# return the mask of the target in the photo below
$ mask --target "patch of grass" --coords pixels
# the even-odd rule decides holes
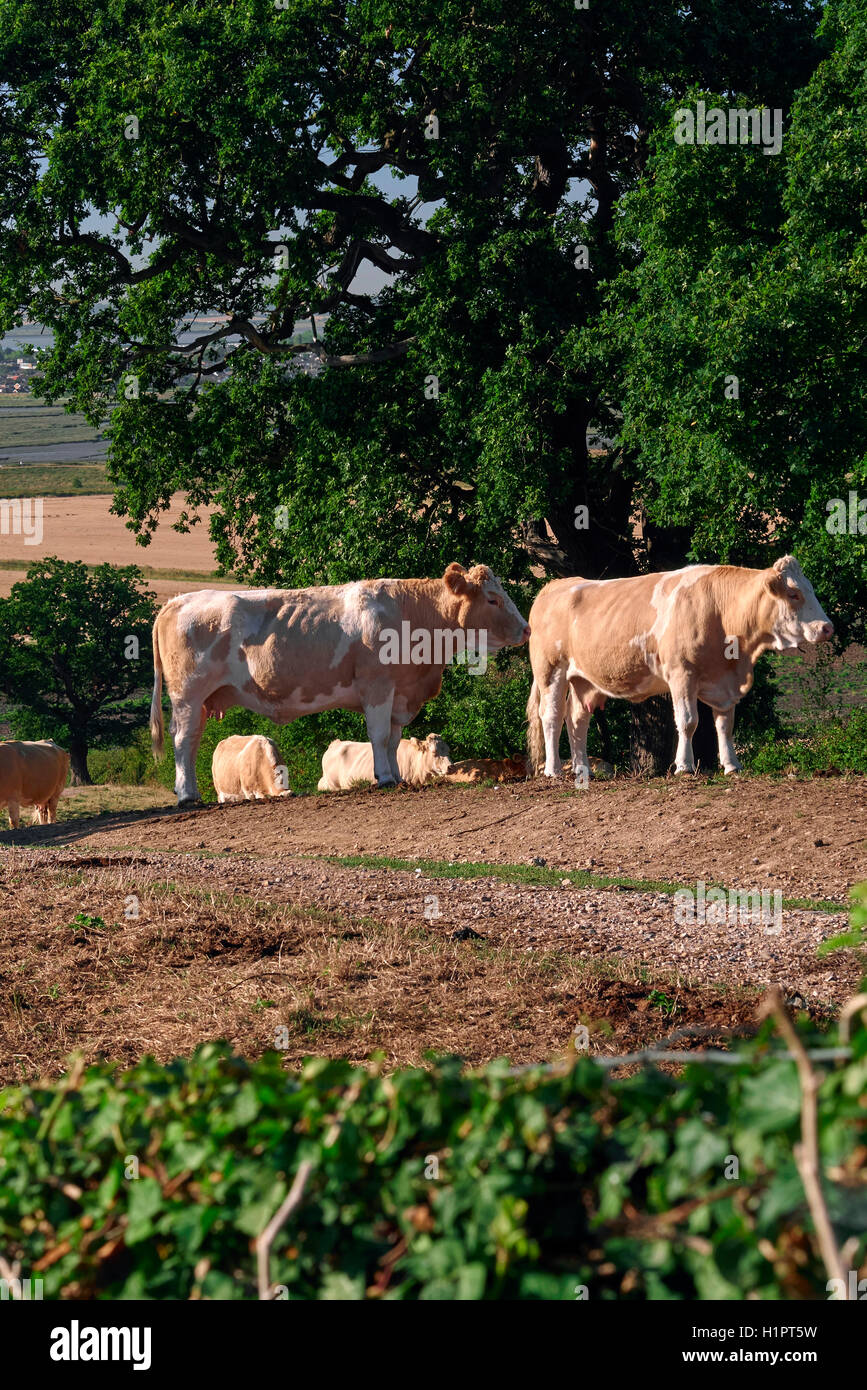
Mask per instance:
[[[419,869],[427,876],[441,878],[495,878],[511,883],[551,887],[558,887],[566,876],[573,887],[601,889],[627,889],[633,891],[671,894],[694,886],[667,880],[642,879],[623,875],[610,876],[577,869],[553,869],[535,865],[495,864],[467,861],[454,862],[423,859],[406,860],[394,858],[359,854],[347,856],[301,856],[348,867],[379,868],[412,871]],[[841,913],[847,911],[847,906],[836,901],[784,897],[782,903],[785,908]],[[721,887],[728,891],[723,884],[708,883],[707,887]]]
[[[0,438],[0,447],[9,451],[19,448],[33,448],[41,445],[100,442],[103,437],[100,430],[92,428],[81,415],[71,414],[56,406],[30,410],[26,416],[15,414],[2,419],[2,434]]]
[[[114,488],[108,480],[104,463],[98,461],[69,463],[31,462],[21,465],[13,461],[0,463],[0,494],[7,496],[57,497],[84,494],[111,494]]]
[[[216,571],[209,572],[174,568],[170,569],[163,569],[142,565],[137,565],[145,580],[187,580],[199,583],[211,581],[217,584],[231,585],[236,582],[231,575],[221,575]],[[18,560],[0,560],[0,570],[19,570],[23,572],[26,567],[24,561]],[[96,567],[88,564],[85,568],[91,573],[95,571]]]
[[[59,822],[78,820],[120,812],[145,811],[174,804],[174,797],[167,794],[164,788],[157,783],[138,785],[120,785],[107,783],[89,787],[71,787],[66,789],[58,804],[57,816]]]

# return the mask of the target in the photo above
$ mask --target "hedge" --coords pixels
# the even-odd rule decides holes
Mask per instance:
[[[690,1062],[678,1077],[650,1066],[621,1079],[579,1054],[570,1065],[513,1074],[504,1060],[469,1074],[457,1057],[432,1060],[429,1067],[388,1072],[381,1056],[363,1067],[317,1058],[289,1074],[277,1050],[247,1062],[221,1044],[203,1044],[191,1058],[162,1065],[148,1058],[128,1070],[76,1064],[58,1084],[17,1086],[0,1095],[0,1254],[20,1262],[22,1277],[42,1277],[45,1298],[255,1299],[255,1238],[280,1204],[302,1162],[314,1164],[302,1201],[274,1242],[271,1278],[291,1299],[825,1299],[826,1279],[792,1150],[800,1136],[800,1094],[795,1065],[766,1030],[729,1066]],[[854,1268],[864,1259],[867,1224],[867,1029],[860,1027],[846,1063],[826,1063],[818,1103],[826,1196],[840,1241],[858,1237]]]

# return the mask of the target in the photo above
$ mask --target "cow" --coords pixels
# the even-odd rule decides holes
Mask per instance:
[[[374,758],[371,743],[334,740],[323,755],[322,762],[323,775],[318,784],[318,791],[329,791],[347,789],[359,782],[374,782]],[[424,740],[414,738],[400,740],[397,747],[397,759],[402,781],[411,786],[419,786],[442,777],[452,767],[449,748],[439,735],[430,732]]]
[[[501,760],[489,759],[468,759],[453,763],[444,780],[457,783],[473,783],[489,780],[500,782],[526,779],[527,773],[526,758],[510,758]]]
[[[379,787],[400,781],[397,752],[401,731],[440,690],[444,668],[455,655],[493,651],[528,640],[531,629],[488,566],[451,563],[441,578],[379,579],[299,590],[203,590],[176,596],[160,609],[153,628],[154,680],[150,725],[154,757],[161,757],[164,739],[161,695],[163,676],[171,700],[176,772],[175,789],[180,807],[198,802],[195,759],[205,719],[238,704],[283,724],[308,713],[336,708],[363,711],[374,756],[374,774]]]
[[[727,776],[741,769],[731,739],[735,705],[751,688],[756,660],[766,650],[786,652],[831,639],[833,628],[795,558],[787,555],[765,570],[723,565],[693,565],[674,571],[601,581],[576,577],[553,580],[541,590],[530,611],[530,655],[533,679],[527,707],[529,751],[533,769],[553,778],[560,774],[559,739],[565,714],[576,786],[587,786],[589,771],[585,748],[591,714],[611,696],[636,702],[670,692],[678,735],[676,773],[695,771],[692,740],[698,722],[697,699],[704,701],[714,712],[721,764]]]
[[[68,776],[70,760],[68,753],[51,740],[29,741],[0,741],[0,806],[6,805],[12,829],[18,829],[20,822],[20,809],[22,805],[31,805],[35,808],[33,824],[55,823],[57,805]]]
[[[217,744],[212,757],[212,779],[219,802],[261,799],[279,795],[293,795],[288,787],[287,772],[275,742],[262,735],[235,735],[222,740]]]

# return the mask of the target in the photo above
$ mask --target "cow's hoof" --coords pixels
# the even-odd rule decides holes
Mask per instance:
[[[691,776],[695,774],[695,767],[675,767],[675,776],[687,775]]]
[[[177,811],[188,811],[201,808],[205,805],[200,798],[188,798],[177,802]]]
[[[742,769],[741,765],[740,764],[733,766],[724,768],[724,776],[730,776],[738,774]]]

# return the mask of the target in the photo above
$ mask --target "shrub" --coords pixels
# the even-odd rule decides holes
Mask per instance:
[[[303,1161],[314,1164],[302,1202],[273,1246],[272,1277],[294,1299],[576,1299],[710,1299],[826,1297],[826,1279],[792,1150],[800,1137],[800,1095],[796,1068],[765,1036],[740,1046],[746,1058],[727,1067],[692,1062],[678,1078],[651,1068],[617,1081],[589,1058],[554,1071],[537,1069],[512,1076],[504,1060],[468,1075],[456,1057],[385,1075],[381,1059],[361,1069],[342,1061],[308,1059],[299,1075],[286,1074],[277,1052],[251,1063],[212,1043],[164,1067],[147,1058],[126,1072],[103,1065],[78,1070],[54,1085],[19,1086],[0,1095],[0,1249],[27,1274],[39,1264],[48,1298],[248,1299],[256,1296],[254,1239],[278,1207]],[[819,1093],[820,1142],[826,1196],[840,1242],[853,1238],[852,1268],[865,1256],[863,1200],[867,1130],[867,1028],[855,1031],[851,1060],[825,1072]]]
[[[790,772],[805,775],[815,774],[867,773],[867,709],[855,708],[845,717],[839,717],[810,725],[802,725],[782,736],[762,735],[746,750],[745,765],[755,772],[781,775]]]

